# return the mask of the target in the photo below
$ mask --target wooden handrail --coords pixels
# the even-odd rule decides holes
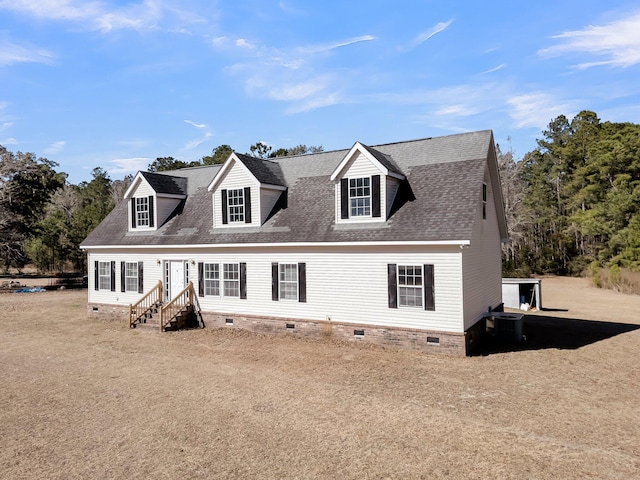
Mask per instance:
[[[150,291],[134,304],[129,304],[129,326],[132,327],[134,323],[153,308],[158,306],[162,299],[162,293],[163,289],[161,280]]]
[[[184,308],[193,305],[193,298],[195,294],[194,290],[193,283],[189,282],[186,287],[169,302],[162,306],[160,312],[160,332],[164,331],[165,326],[169,324]]]

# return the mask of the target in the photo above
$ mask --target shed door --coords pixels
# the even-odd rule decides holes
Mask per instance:
[[[168,295],[168,299],[171,300],[179,293],[183,290],[186,284],[185,279],[185,267],[183,261],[170,261],[169,270]]]

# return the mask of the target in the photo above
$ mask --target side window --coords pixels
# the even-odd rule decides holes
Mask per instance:
[[[246,263],[220,263],[198,262],[198,296],[203,297],[209,296],[228,297],[236,297],[242,299],[247,299],[246,284]]]
[[[406,265],[388,264],[388,302],[389,308],[401,308],[405,307],[416,308],[423,308],[430,311],[436,310],[435,309],[434,265],[429,264],[421,265]]]
[[[208,263],[204,263],[204,296],[220,296],[220,272],[218,264]]]
[[[487,219],[487,185],[483,183],[482,188],[482,213],[483,219]]]
[[[138,291],[138,262],[125,262],[125,291]]]
[[[94,290],[104,290],[115,291],[116,288],[115,283],[116,261],[94,261]]]
[[[272,301],[287,300],[291,300],[301,302],[306,302],[306,263],[272,263]]]

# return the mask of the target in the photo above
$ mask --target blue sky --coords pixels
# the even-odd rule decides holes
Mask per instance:
[[[56,162],[72,183],[91,179],[91,169],[102,166],[114,180],[144,168],[157,157],[170,156],[186,161],[197,160],[223,143],[244,154],[258,140],[277,147],[320,144],[327,150],[350,148],[356,140],[370,145],[491,128],[503,151],[512,148],[518,158],[534,148],[545,126],[560,113],[571,117],[583,109],[594,110],[602,120],[640,122],[640,6],[637,1],[437,1],[167,0],[125,1],[45,0],[0,0],[0,144],[12,151],[33,152]]]

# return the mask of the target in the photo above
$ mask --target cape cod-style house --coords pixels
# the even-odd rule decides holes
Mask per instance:
[[[494,142],[491,130],[469,133],[372,146],[356,142],[351,149],[263,160],[233,152],[224,164],[161,173],[139,172],[119,204],[81,244],[88,254],[89,276],[88,310],[90,315],[122,315],[132,327],[155,324],[161,330],[177,326],[195,315],[207,327],[244,328],[256,331],[328,336],[458,355],[467,354],[487,311],[501,307],[501,242],[508,240]]]

